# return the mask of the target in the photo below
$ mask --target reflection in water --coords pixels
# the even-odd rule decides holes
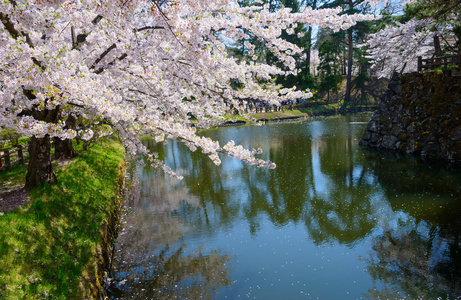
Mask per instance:
[[[210,300],[219,287],[230,285],[229,271],[225,264],[230,261],[230,257],[217,250],[206,253],[203,249],[199,248],[188,251],[186,242],[182,239],[189,226],[180,217],[170,214],[175,211],[184,203],[190,206],[199,206],[198,199],[190,195],[187,188],[178,184],[178,180],[156,176],[151,172],[140,169],[142,180],[140,199],[132,201],[136,208],[124,219],[125,225],[117,240],[117,250],[113,258],[119,263],[112,269],[117,275],[109,291],[112,296],[117,298],[140,299],[160,299],[187,298],[194,299],[201,298]]]
[[[378,181],[385,190],[386,196],[394,213],[380,224],[382,232],[374,237],[372,248],[369,258],[364,259],[369,265],[368,270],[373,280],[378,281],[385,287],[381,290],[374,290],[368,297],[372,299],[383,298],[400,298],[404,295],[414,300],[423,295],[424,299],[435,299],[440,296],[444,299],[458,299],[461,295],[461,225],[459,214],[461,210],[459,176],[456,172],[422,163],[418,159],[411,157],[399,158],[398,156],[385,153],[367,152],[368,162],[372,167]]]
[[[460,253],[460,243],[459,238],[448,238],[440,235],[436,228],[429,226],[423,222],[414,225],[414,219],[410,218],[406,223],[401,222],[397,229],[389,229],[375,239],[373,246],[374,251],[366,261],[369,265],[368,271],[373,279],[382,283],[385,287],[381,290],[373,290],[367,298],[376,299],[381,298],[388,299],[401,297],[405,295],[412,300],[422,296],[426,299],[435,299],[442,296],[455,299],[461,295],[461,279],[460,264],[461,260]]]
[[[260,169],[223,156],[221,167],[216,167],[204,154],[190,152],[175,140],[164,146],[145,140],[146,145],[160,154],[174,170],[183,170],[184,181],[175,181],[147,168],[139,168],[131,173],[138,175],[141,186],[140,201],[133,201],[122,233],[118,239],[111,298],[164,299],[175,297],[185,299],[234,299],[239,297],[263,299],[367,299],[390,298],[431,299],[461,296],[457,282],[461,281],[460,235],[461,225],[458,216],[461,210],[460,174],[422,163],[417,159],[375,152],[356,147],[369,115],[353,115],[295,123],[274,124],[261,127],[242,127],[207,130],[202,133],[221,142],[232,140],[249,148],[263,148],[263,159],[274,161],[278,167],[274,170]]]

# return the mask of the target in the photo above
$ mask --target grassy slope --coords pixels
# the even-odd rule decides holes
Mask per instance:
[[[287,118],[302,117],[308,116],[299,110],[295,109],[292,110],[289,110],[273,112],[267,113],[265,112],[261,113],[257,113],[253,115],[253,118],[258,119],[266,119],[270,120]]]
[[[113,205],[113,200],[117,195],[117,185],[124,159],[124,149],[116,140],[107,140],[101,145],[97,145],[65,167],[56,169],[58,180],[56,185],[40,187],[30,192],[31,205],[0,216],[0,299],[40,299],[44,298],[61,299],[87,299],[92,296],[86,294],[90,285],[89,279],[94,276],[98,260],[97,254],[100,250],[102,227]]]

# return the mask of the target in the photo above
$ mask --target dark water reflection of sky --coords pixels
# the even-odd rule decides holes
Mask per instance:
[[[456,299],[461,296],[461,198],[460,172],[442,168],[436,164],[426,164],[417,159],[372,151],[356,146],[370,114],[357,114],[301,122],[226,128],[204,131],[203,134],[224,143],[230,139],[249,148],[263,148],[262,158],[274,161],[278,167],[274,170],[259,169],[230,158],[222,157],[222,165],[218,168],[203,154],[190,152],[179,143],[173,141],[164,146],[155,145],[151,140],[144,141],[153,149],[157,149],[171,167],[184,175],[184,180],[178,181],[148,168],[134,167],[131,176],[139,181],[141,187],[136,189],[121,233],[117,241],[110,298],[115,299],[442,299]]]

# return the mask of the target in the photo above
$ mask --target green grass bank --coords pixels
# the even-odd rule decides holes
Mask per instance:
[[[120,191],[125,173],[124,147],[115,139],[106,139],[85,152],[77,151],[82,154],[64,166],[55,168],[58,180],[58,184],[42,186],[29,192],[30,204],[6,213],[0,213],[0,299],[90,299],[97,296],[97,292],[101,291],[102,267],[108,262],[114,229],[120,204]],[[24,178],[26,170],[23,166],[14,168],[9,175],[5,172],[0,173],[0,181],[8,180],[13,184]]]
[[[283,111],[271,112],[262,112],[254,113],[250,116],[257,121],[267,122],[285,120],[289,120],[304,119],[319,116],[327,116],[339,114],[352,113],[364,111],[372,111],[376,109],[377,105],[363,105],[345,104],[341,102],[327,104],[323,103],[315,103],[312,105],[304,105],[294,106],[292,110],[287,106]],[[251,122],[243,115],[227,115],[223,126],[233,125],[236,121],[235,125],[249,124]]]

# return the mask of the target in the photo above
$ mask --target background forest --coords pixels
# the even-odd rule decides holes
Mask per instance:
[[[403,73],[416,71],[418,57],[430,58],[447,56],[454,60],[453,56],[460,55],[460,23],[459,10],[461,1],[438,0],[434,1],[414,1],[394,0],[386,1],[375,7],[363,0],[265,0],[264,3],[269,5],[274,12],[284,7],[290,7],[294,13],[309,9],[342,8],[344,14],[373,14],[382,16],[374,20],[360,22],[348,29],[336,32],[328,28],[321,28],[298,25],[295,30],[298,35],[291,35],[284,31],[284,38],[304,49],[303,54],[296,56],[299,73],[295,75],[277,77],[273,82],[287,88],[295,87],[300,90],[309,89],[316,91],[314,99],[330,102],[343,101],[350,104],[376,104],[387,87],[387,79],[395,72]],[[258,39],[252,37],[247,40],[240,40],[230,46],[232,54],[248,60],[257,56],[259,61],[268,63],[281,65]],[[255,0],[239,0],[241,6],[255,5]],[[248,51],[247,42],[256,46],[254,51]]]

